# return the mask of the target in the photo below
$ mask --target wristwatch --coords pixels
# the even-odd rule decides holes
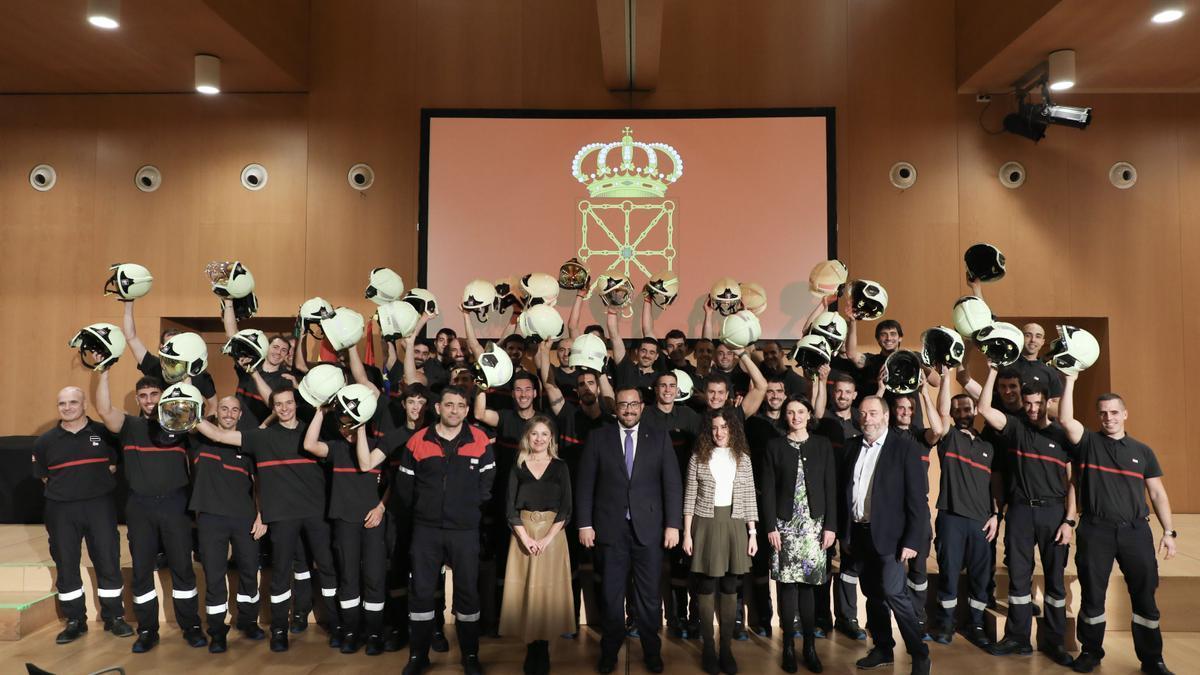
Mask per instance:
[[[1164,531],[1164,536],[1169,536],[1173,538],[1177,538],[1178,534],[1177,530],[1172,530]]]
[[[1076,520],[1065,518],[1064,517],[1063,523],[1068,525],[1073,528],[1077,526],[1077,524]]]

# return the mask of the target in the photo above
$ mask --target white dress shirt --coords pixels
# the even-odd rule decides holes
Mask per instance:
[[[852,519],[858,523],[869,523],[871,519],[871,498],[873,478],[879,455],[887,436],[886,430],[873,443],[867,444],[865,436],[863,440],[864,445],[857,459],[854,469],[854,478],[852,486]]]
[[[729,447],[719,447],[712,450],[708,464],[709,469],[715,480],[715,488],[713,503],[714,507],[726,507],[732,505],[734,483],[737,466],[737,461]]]

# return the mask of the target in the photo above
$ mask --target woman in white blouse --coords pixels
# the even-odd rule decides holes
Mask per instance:
[[[741,582],[741,575],[749,571],[752,557],[757,552],[756,523],[758,516],[754,480],[748,446],[742,426],[730,408],[708,411],[704,416],[705,425],[689,463],[685,490],[683,551],[692,557],[691,567],[700,613],[701,632],[703,637],[702,668],[712,675],[722,672],[729,674],[737,673],[737,665],[732,653],[731,645],[737,611],[737,590]],[[713,617],[719,604],[720,652],[718,656],[714,643]]]

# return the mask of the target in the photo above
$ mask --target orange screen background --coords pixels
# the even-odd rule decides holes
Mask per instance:
[[[440,299],[444,315],[429,324],[431,332],[445,324],[460,331],[462,322],[457,310],[464,286],[474,278],[494,280],[538,271],[557,276],[559,266],[581,248],[581,202],[620,203],[620,198],[592,198],[571,173],[571,162],[582,145],[620,141],[623,127],[631,127],[634,142],[661,142],[676,148],[682,159],[684,174],[666,190],[665,197],[631,199],[634,203],[674,202],[673,245],[676,251],[672,267],[681,281],[676,303],[654,319],[658,338],[672,328],[682,328],[692,338],[700,335],[703,302],[713,282],[723,276],[764,286],[769,304],[761,319],[764,337],[798,337],[803,318],[816,302],[808,291],[808,271],[829,254],[825,117],[535,119],[434,117],[429,120],[427,194],[425,286]],[[666,242],[665,218],[645,238],[639,249],[663,249]],[[618,248],[591,222],[587,238],[592,251]],[[595,280],[617,257],[595,253],[585,263]],[[593,295],[581,324],[603,323],[604,309]],[[493,313],[479,337],[496,336],[506,321]],[[622,336],[641,336],[639,316],[622,320]],[[638,257],[652,274],[667,267],[663,256]],[[575,292],[562,291],[558,304],[566,319]],[[631,224],[630,240],[636,239],[649,218],[643,214]],[[629,276],[639,291],[648,278],[632,264]],[[623,243],[623,222],[618,218],[608,228]],[[585,172],[595,171],[595,151],[582,166]],[[608,166],[620,163],[619,147],[609,153]],[[660,153],[659,170],[667,174],[671,163]],[[643,167],[646,155],[635,148],[634,163]]]

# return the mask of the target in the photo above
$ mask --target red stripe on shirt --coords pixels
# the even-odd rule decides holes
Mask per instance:
[[[926,463],[930,463],[930,459],[928,455],[922,455],[921,460],[922,461]]]
[[[208,458],[216,461],[221,462],[221,466],[225,469],[241,473],[249,477],[248,471],[243,468],[226,464],[222,462],[220,457],[212,453],[200,452],[194,461],[194,463],[198,463],[200,457]]]
[[[989,474],[993,473],[990,467],[980,464],[953,452],[947,452],[943,455],[947,458],[957,459],[957,460],[975,468],[982,470]]]
[[[240,387],[236,388],[236,393],[247,397],[260,402],[264,402],[264,399],[259,395]]]
[[[1118,469],[1094,464],[1084,463],[1080,465],[1084,468],[1088,468],[1111,473],[1128,476],[1144,480],[1144,475],[1131,471]]]
[[[289,459],[287,460],[273,460],[261,462],[257,462],[256,466],[260,468],[283,465],[304,464],[316,464],[317,460],[305,459]]]
[[[1020,456],[1028,458],[1051,462],[1065,468],[1069,466],[1067,462],[1051,457],[1035,453],[1030,453],[1018,450],[1019,449],[1011,449],[1011,451]]]
[[[563,434],[562,438],[565,443],[580,444],[584,442],[579,439]]]
[[[62,463],[50,466],[47,467],[47,470],[56,470],[69,467],[97,463],[106,463],[110,462],[110,458],[104,457],[102,458],[96,458],[77,460]]]
[[[123,447],[125,451],[131,451],[151,453],[158,452],[177,452],[183,454],[187,454],[183,448],[178,446],[158,447],[151,447],[127,445]]]
[[[337,473],[359,473],[359,470],[354,468],[334,467],[333,471]],[[366,473],[379,474],[381,470],[377,469],[369,469]]]

